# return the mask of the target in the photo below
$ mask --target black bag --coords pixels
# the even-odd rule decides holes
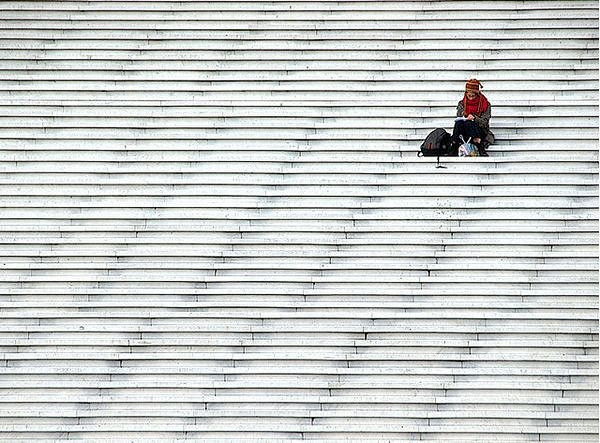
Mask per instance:
[[[429,133],[420,147],[420,152],[416,154],[420,157],[425,156],[432,156],[436,157],[443,156],[449,156],[453,154],[452,151],[451,135],[447,131],[442,128],[438,128]]]

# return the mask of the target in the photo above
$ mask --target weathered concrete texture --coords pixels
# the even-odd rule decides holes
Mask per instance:
[[[148,441],[195,439],[204,441],[281,440],[597,441],[598,150],[598,1],[204,1],[9,1],[0,3],[0,440],[113,439]],[[492,105],[492,129],[498,139],[487,158],[444,160],[445,169],[435,169],[435,159],[416,158],[417,147],[431,128],[450,127],[466,78],[479,78]]]

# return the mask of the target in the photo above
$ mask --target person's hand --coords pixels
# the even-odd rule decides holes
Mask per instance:
[[[470,114],[467,116],[467,120],[473,120],[476,118],[471,114]]]

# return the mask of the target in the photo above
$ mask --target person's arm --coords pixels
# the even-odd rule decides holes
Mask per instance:
[[[489,121],[491,117],[491,105],[488,105],[488,107],[486,111],[481,113],[479,116],[474,116],[474,120],[478,125],[481,129],[488,133],[489,129]]]
[[[457,111],[456,116],[459,117],[463,117],[464,113],[464,109],[462,101],[459,101],[457,107]]]

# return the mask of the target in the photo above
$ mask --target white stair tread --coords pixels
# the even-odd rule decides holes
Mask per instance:
[[[334,340],[314,339],[256,339],[252,340],[244,339],[209,339],[205,338],[171,339],[100,339],[96,338],[82,339],[64,339],[60,338],[44,339],[0,339],[0,346],[93,346],[192,346],[242,346],[246,347],[275,346],[323,346],[330,347],[337,346],[360,347],[429,347],[438,346],[461,347],[558,347],[568,347],[591,348],[597,347],[598,341],[582,340],[575,341],[561,340],[461,340],[445,339],[433,340],[429,339],[411,340],[396,340],[392,339],[382,340],[360,340],[338,339]]]
[[[556,396],[512,396],[502,395],[496,396],[488,395],[484,398],[474,398],[466,396],[416,396],[408,395],[404,396],[394,395],[348,395],[330,396],[300,395],[290,398],[284,395],[198,395],[191,394],[184,396],[185,402],[204,403],[305,403],[342,404],[347,403],[408,404],[428,403],[439,404],[471,404],[475,403],[488,404],[539,404],[562,405],[590,405],[594,402],[593,398],[563,398]],[[154,395],[150,394],[140,395],[125,394],[117,396],[105,395],[64,395],[58,394],[41,396],[30,394],[27,399],[27,403],[137,403],[160,402],[181,403],[182,395]],[[0,403],[10,403],[19,401],[19,397],[12,395],[5,395],[0,398]]]
[[[520,384],[512,382],[499,382],[495,383],[485,382],[394,382],[388,381],[384,383],[368,382],[335,382],[301,381],[279,382],[275,381],[257,382],[255,386],[250,387],[246,381],[237,382],[233,381],[220,382],[216,381],[172,381],[168,382],[160,381],[147,382],[143,381],[99,381],[91,388],[88,381],[62,381],[6,381],[0,382],[0,389],[38,389],[43,388],[54,389],[58,388],[67,389],[121,389],[125,388],[152,389],[179,389],[183,388],[196,389],[254,389],[258,388],[269,389],[326,389],[345,390],[349,393],[354,389],[365,389],[447,390],[451,392],[460,390],[462,394],[472,390],[517,391],[521,390],[574,391],[590,391],[597,390],[597,386],[586,383],[572,383],[528,382]]]
[[[481,1],[260,1],[14,1],[0,3],[0,270],[0,441],[75,439],[244,441],[289,440],[343,441],[431,439],[453,441],[597,441],[598,298],[598,2],[589,0]],[[479,78],[492,105],[491,127],[497,139],[486,158],[441,158],[416,158],[425,135],[435,127],[450,129],[466,78]],[[473,25],[482,29],[465,39]]]

